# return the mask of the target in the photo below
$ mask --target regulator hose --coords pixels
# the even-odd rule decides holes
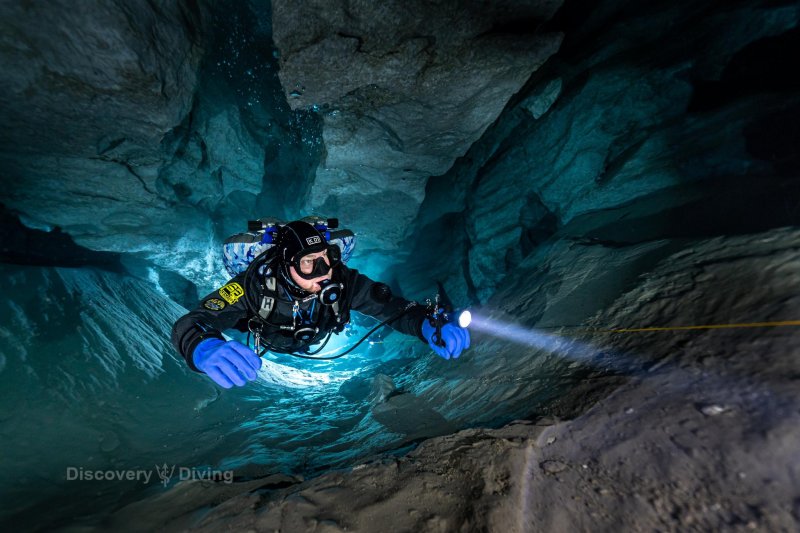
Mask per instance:
[[[327,345],[333,332],[329,331],[321,346],[314,351],[307,354],[302,354],[280,350],[272,349],[265,345],[261,353],[257,354],[260,358],[266,351],[270,351],[308,360],[332,360],[340,358],[352,352],[376,331],[382,327],[390,324],[399,319],[411,310],[419,305],[413,302],[399,312],[380,323],[369,331],[355,344],[342,353],[334,356],[324,357],[315,357],[314,355],[321,352],[323,348]],[[258,308],[249,295],[248,287],[250,278],[257,272],[261,265],[271,260],[274,254],[270,253],[273,249],[272,248],[264,253],[256,257],[247,268],[243,282],[245,286],[244,296],[246,305],[249,311],[252,315],[257,316]],[[248,345],[250,335],[248,332]]]
[[[374,327],[368,332],[355,344],[342,353],[334,356],[326,357],[313,357],[312,355],[320,352],[327,343],[332,332],[329,332],[327,337],[322,346],[310,355],[305,355],[294,353],[286,353],[289,355],[300,358],[314,360],[331,360],[340,358],[350,353],[354,350],[375,332],[380,328],[389,324],[397,320],[406,314],[418,304],[413,304],[408,306],[399,313],[385,320]]]

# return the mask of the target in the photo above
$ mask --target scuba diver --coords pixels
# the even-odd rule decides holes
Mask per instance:
[[[275,245],[255,258],[245,271],[237,275],[222,287],[205,297],[196,308],[177,320],[173,327],[171,341],[191,369],[205,374],[224,389],[243,385],[255,379],[262,363],[261,356],[270,351],[311,359],[333,359],[312,356],[320,351],[333,333],[340,333],[349,321],[352,310],[382,321],[374,330],[384,325],[428,343],[434,352],[445,359],[457,358],[471,344],[468,330],[450,322],[438,322],[427,307],[394,295],[387,285],[375,281],[343,264],[339,247],[326,241],[325,236],[312,224],[298,219],[277,229]],[[235,340],[226,341],[221,333],[228,328],[254,335],[254,349]],[[318,343],[322,344],[312,352],[310,346]]]

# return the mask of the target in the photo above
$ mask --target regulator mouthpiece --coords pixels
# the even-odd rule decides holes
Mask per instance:
[[[340,300],[342,293],[342,284],[332,282],[329,280],[322,280],[320,283],[321,289],[319,293],[319,301],[325,305],[332,305],[336,303]]]

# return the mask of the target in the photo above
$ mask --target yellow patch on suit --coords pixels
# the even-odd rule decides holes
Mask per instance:
[[[214,311],[218,311],[223,309],[227,305],[222,300],[215,298],[210,298],[203,303],[204,307],[210,310]]]
[[[233,304],[244,295],[244,291],[240,284],[233,282],[235,283],[230,283],[220,288],[218,292],[223,299],[230,304]]]

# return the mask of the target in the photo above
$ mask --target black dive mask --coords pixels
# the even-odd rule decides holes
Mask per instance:
[[[300,259],[294,261],[293,265],[298,276],[306,280],[310,280],[327,275],[331,268],[326,262],[324,257],[319,257],[314,260],[314,266],[311,272],[307,274],[303,272],[300,267]]]
[[[314,262],[314,269],[308,274],[303,273],[300,267],[300,261],[303,257],[299,257],[291,262],[300,278],[307,280],[311,280],[322,276],[326,276],[330,270],[338,265],[341,260],[341,251],[337,245],[328,245],[327,252],[328,263],[326,263],[324,257],[318,257]]]

